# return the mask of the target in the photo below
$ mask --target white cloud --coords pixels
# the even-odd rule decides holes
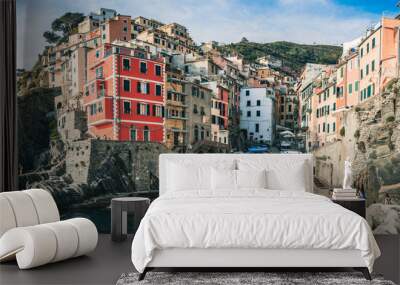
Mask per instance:
[[[248,2],[237,0],[188,0],[184,1],[180,0],[89,0],[85,1],[69,0],[60,1],[52,0],[19,0],[18,2],[29,1],[24,5],[20,4],[17,12],[23,26],[18,28],[18,42],[20,46],[18,50],[18,66],[30,67],[36,59],[44,45],[42,34],[49,27],[52,20],[67,11],[80,11],[87,13],[101,7],[115,8],[119,13],[135,16],[141,15],[153,18],[166,22],[178,22],[188,27],[195,41],[199,43],[204,41],[215,40],[223,42],[235,42],[245,37],[252,41],[263,42],[282,40],[304,43],[312,43],[339,44],[359,36],[371,22],[379,20],[379,15],[370,14],[356,10],[352,7],[337,5],[331,0],[271,0]],[[30,13],[22,13],[23,7]]]

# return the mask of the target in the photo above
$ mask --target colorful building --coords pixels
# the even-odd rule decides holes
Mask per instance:
[[[165,142],[164,128],[165,84],[165,66],[163,58],[153,57],[144,50],[106,44],[98,48],[91,50],[88,54],[87,83],[84,99],[87,113],[89,134],[98,138],[123,141],[131,140],[138,141]]]
[[[229,118],[228,114],[229,112],[229,89],[218,81],[213,81],[202,84],[212,91],[211,108],[211,133],[213,141],[225,144],[229,144],[229,132],[228,128]]]
[[[369,31],[359,46],[360,68],[360,100],[361,102],[379,93],[389,81],[399,75],[399,32],[400,20],[396,19],[391,19],[383,17],[378,25],[373,30]]]
[[[337,107],[337,99],[336,95],[337,91],[336,80],[336,69],[333,67],[326,67],[316,79],[314,82],[315,85],[313,97],[313,109],[316,111],[312,113],[313,119],[311,139],[312,145],[314,147],[324,146],[326,143],[335,141],[337,137],[337,121],[336,117]]]
[[[187,133],[186,122],[188,118],[187,115],[187,95],[185,92],[185,78],[182,73],[175,70],[167,71],[167,78],[166,87],[167,91],[166,106],[166,117],[165,121],[166,141],[165,141],[167,148],[175,150],[184,150],[187,144]]]

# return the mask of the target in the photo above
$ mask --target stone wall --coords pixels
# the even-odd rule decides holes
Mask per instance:
[[[168,152],[166,147],[158,143],[144,142],[123,142],[89,139],[70,143],[67,149],[66,162],[66,173],[73,179],[74,183],[83,183],[98,188],[99,184],[111,182],[115,185],[103,185],[102,188],[115,187],[124,189],[115,189],[114,192],[128,192],[158,190],[158,158],[159,154]],[[113,178],[107,181],[107,177]]]
[[[342,118],[345,129],[345,136],[340,136],[338,140],[332,143],[328,143],[314,151],[315,164],[315,175],[323,182],[331,187],[341,187],[344,175],[344,161],[348,158],[353,161],[356,150],[356,139],[354,138],[354,134],[358,127],[356,115],[354,111],[345,111],[339,116]]]

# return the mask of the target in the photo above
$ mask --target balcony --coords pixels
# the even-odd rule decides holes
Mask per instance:
[[[176,116],[171,115],[167,116],[167,119],[181,120],[185,120],[189,119],[185,116]]]

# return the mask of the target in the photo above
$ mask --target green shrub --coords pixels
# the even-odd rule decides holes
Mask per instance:
[[[392,122],[396,119],[395,118],[394,116],[390,116],[386,118],[386,121],[387,123]]]
[[[345,129],[343,126],[340,130],[340,134],[343,138],[345,135]]]
[[[358,139],[360,136],[360,130],[356,130],[354,134],[354,137]]]

